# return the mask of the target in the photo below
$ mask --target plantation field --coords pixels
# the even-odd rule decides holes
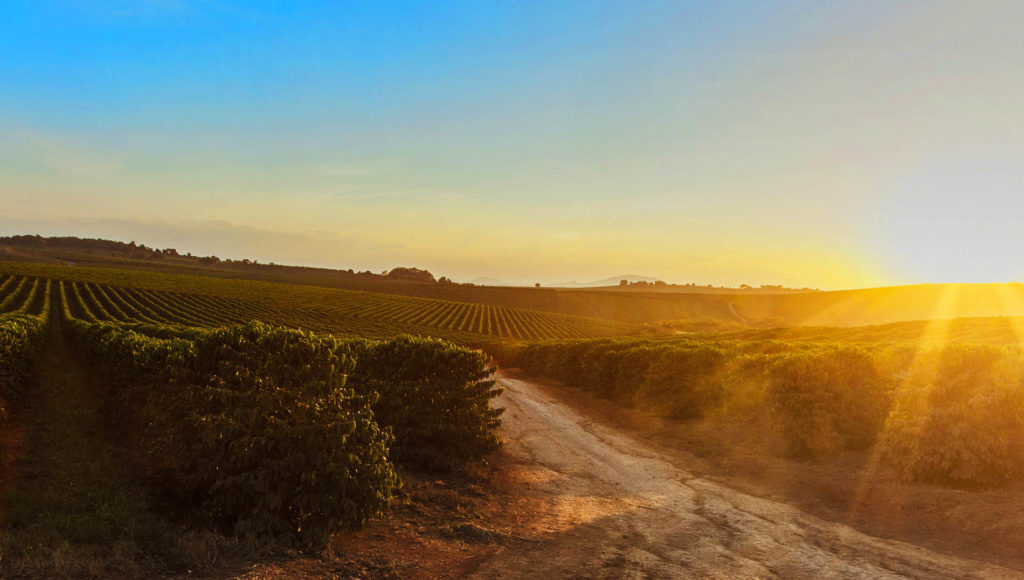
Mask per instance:
[[[336,309],[363,307],[364,314],[325,318],[335,311],[273,308],[270,303],[287,298],[247,287],[257,300],[157,289],[188,281],[151,280],[137,287],[9,273],[0,274],[0,475],[14,487],[5,491],[0,540],[0,576],[125,576],[119,549],[140,555],[130,565],[160,566],[181,574],[190,568],[188,548],[163,546],[185,541],[193,529],[224,545],[272,543],[310,549],[322,547],[339,531],[361,528],[388,509],[401,482],[399,471],[460,473],[497,449],[501,411],[489,403],[498,393],[485,354],[443,340],[396,335],[400,329],[432,329],[403,321],[445,321],[458,313],[468,320],[461,337],[530,333],[533,324],[547,333],[548,321],[438,301],[374,301],[357,303],[361,293],[345,293]],[[344,328],[344,337],[286,327]],[[167,517],[190,522],[185,528],[168,524]],[[26,267],[38,274],[49,266]],[[138,272],[118,279],[138,280]],[[163,508],[148,507],[154,497]]]
[[[863,326],[792,326],[772,328],[753,328],[740,323],[704,318],[674,321],[643,327],[590,318],[480,304],[291,285],[133,271],[0,262],[0,313],[40,313],[47,279],[66,280],[72,311],[84,320],[147,324],[165,324],[205,327],[228,325],[258,320],[277,325],[351,336],[379,338],[403,333],[441,337],[465,344],[482,344],[496,339],[525,341],[581,338],[626,337],[647,332],[666,335],[643,339],[670,341],[694,336],[712,340],[808,342],[846,344],[907,343],[945,344],[953,342],[1002,345],[1020,344],[1024,335],[1024,317],[980,317],[909,321]]]
[[[1024,431],[1024,352],[1014,339],[1020,319],[982,319],[861,329],[786,329],[772,333],[743,332],[656,338],[630,338],[539,342],[493,349],[501,364],[517,367],[530,374],[549,377],[673,421],[706,420],[758,433],[761,445],[778,437],[775,453],[820,459],[876,446],[880,464],[904,479],[966,487],[1007,483],[1024,474],[1024,445],[1016,434]],[[948,341],[955,336],[1015,342],[1008,346]]]
[[[438,336],[466,344],[496,339],[524,340],[618,336],[636,333],[638,328],[624,323],[479,304],[396,296],[384,294],[216,278],[8,262],[0,264],[0,309],[12,311],[22,306],[42,279],[64,280],[72,313],[83,320],[151,324],[171,324],[200,327],[235,324],[257,319],[271,324],[351,336],[378,338],[405,333],[426,336]]]
[[[646,340],[670,341],[697,337],[710,340],[759,342],[770,341],[793,343],[821,343],[862,345],[900,343],[938,345],[952,343],[1003,345],[1014,345],[1024,342],[1024,317],[1005,317],[1001,316],[907,321],[887,324],[848,327],[798,326],[762,329],[746,327],[735,323],[720,323],[713,321],[677,321],[662,323],[657,336]]]
[[[718,445],[786,460],[839,463],[852,455],[872,453],[872,467],[910,485],[920,482],[955,488],[999,487],[1024,476],[1024,445],[1006,434],[1024,431],[1024,355],[1019,346],[1024,319],[1009,317],[942,319],[853,327],[800,326],[765,328],[703,317],[640,325],[475,303],[256,281],[52,264],[0,263],[0,432],[19,427],[8,419],[25,413],[26,401],[39,410],[38,425],[59,423],[82,403],[61,397],[91,397],[85,424],[107,423],[115,428],[145,486],[129,494],[156,497],[175,514],[213,528],[224,543],[253,538],[311,549],[324,545],[341,530],[362,528],[392,506],[403,470],[445,474],[479,463],[498,448],[502,410],[490,405],[501,389],[490,376],[489,359],[570,385],[658,418],[676,430],[711,430]],[[110,542],[134,533],[132,522],[164,517],[165,511],[141,507],[83,504],[66,490],[90,489],[99,502],[125,502],[118,490],[100,494],[118,461],[105,459],[105,468],[65,474],[70,439],[104,450],[104,439],[69,419],[62,445],[30,459],[41,463],[13,494],[25,507],[12,509],[5,520],[10,531],[27,522],[70,520],[68,513],[119,513],[104,536]],[[36,536],[16,531],[0,547],[12,555],[0,572],[17,572],[19,563],[35,562]],[[61,380],[33,385],[32,364],[50,366],[77,386],[66,391]],[[44,532],[61,537],[81,537],[80,528],[46,523]],[[176,571],[191,569],[179,551],[158,561]],[[133,548],[149,556],[178,532],[162,531],[152,545]],[[437,338],[483,348],[487,355]]]
[[[33,262],[52,265],[72,265],[87,269],[108,269],[233,279],[362,291],[418,298],[428,298],[562,314],[636,324],[666,319],[685,318],[713,318],[725,320],[736,320],[723,296],[690,294],[675,295],[640,292],[626,292],[619,290],[470,286],[428,283],[391,279],[381,276],[362,276],[338,270],[271,265],[245,265],[237,263],[202,264],[193,259],[173,258],[151,260],[56,249],[6,248],[7,252],[0,252],[0,261]]]
[[[757,290],[725,293],[683,290],[663,293],[619,288],[590,288],[586,289],[478,286],[419,282],[339,270],[236,262],[205,264],[194,258],[166,257],[154,260],[52,248],[6,247],[0,254],[0,263],[6,268],[23,268],[26,261],[57,267],[74,264],[76,270],[111,270],[110,277],[94,277],[89,280],[130,286],[140,282],[130,276],[121,283],[111,281],[131,270],[142,276],[185,275],[206,293],[212,289],[199,279],[254,281],[324,289],[354,290],[396,296],[426,298],[592,318],[633,325],[654,324],[664,320],[707,319],[763,327],[786,326],[858,326],[940,318],[1024,316],[1024,284],[938,284],[817,292],[772,292]]]
[[[1017,283],[1002,284],[930,284],[783,295],[736,296],[732,298],[733,309],[739,317],[752,321],[778,321],[788,326],[853,326],[885,324],[902,321],[975,317],[1024,316],[1024,285]]]

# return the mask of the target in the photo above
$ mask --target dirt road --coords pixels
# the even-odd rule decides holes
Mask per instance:
[[[497,403],[505,408],[503,432],[509,452],[524,475],[527,496],[547,514],[531,524],[536,540],[515,542],[499,551],[474,574],[478,578],[544,577],[561,578],[1024,578],[1024,573],[981,562],[954,558],[910,544],[870,537],[841,524],[824,521],[781,503],[754,497],[695,476],[642,443],[591,422],[545,394],[544,386],[503,376],[498,382],[507,390]]]

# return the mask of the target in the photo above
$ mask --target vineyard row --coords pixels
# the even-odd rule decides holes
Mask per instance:
[[[82,321],[179,325],[195,327],[214,327],[260,320],[275,325],[346,335],[380,338],[403,333],[440,336],[466,342],[478,336],[531,340],[575,338],[594,338],[629,334],[633,329],[627,325],[592,319],[487,305],[439,300],[354,293],[312,308],[267,305],[258,301],[75,281],[60,281],[65,287],[69,310],[72,316]],[[38,313],[42,307],[46,279],[24,276],[0,275],[0,312]]]

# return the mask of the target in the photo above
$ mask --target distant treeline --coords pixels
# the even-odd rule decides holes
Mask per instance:
[[[284,266],[273,263],[261,264],[255,259],[223,259],[217,256],[194,256],[190,253],[181,253],[173,248],[153,248],[132,241],[128,243],[117,241],[94,238],[82,238],[70,236],[46,237],[35,235],[17,235],[13,236],[0,237],[0,246],[9,246],[42,250],[48,249],[59,250],[74,250],[86,253],[95,253],[132,259],[153,260],[162,260],[173,259],[184,262],[192,262],[207,266],[224,265],[234,267],[273,268],[292,268],[306,270],[321,270],[318,268],[308,268],[300,266]],[[344,270],[328,270],[339,274],[363,277],[429,283],[452,284],[450,279],[443,276],[437,279],[428,270],[411,267],[397,267],[377,274],[369,271],[356,272],[352,269]]]
[[[695,283],[677,284],[670,284],[660,280],[652,281],[641,280],[637,281],[631,281],[624,279],[619,281],[619,288],[632,290],[669,291],[676,292],[685,291],[692,292],[711,291],[716,293],[731,292],[763,292],[768,293],[811,292],[817,292],[821,289],[807,288],[792,288],[779,285],[773,285],[763,284],[756,287],[742,283],[738,288],[723,286],[718,287],[711,284],[699,285]]]

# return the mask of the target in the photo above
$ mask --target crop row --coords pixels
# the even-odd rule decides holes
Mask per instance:
[[[628,332],[626,325],[619,325],[596,320],[481,304],[401,297],[389,297],[388,301],[368,300],[344,304],[347,314],[360,318],[385,318],[408,325],[443,329],[461,332],[482,334],[504,338],[513,338],[531,340],[572,337],[589,338],[608,336],[611,328],[618,328],[620,335]]]
[[[385,508],[398,480],[392,462],[419,469],[449,469],[480,458],[496,448],[500,410],[492,409],[489,402],[497,393],[484,355],[440,340],[401,337],[383,341],[347,340],[254,322],[208,329],[196,327],[227,322],[243,315],[220,299],[60,282],[62,325],[73,345],[108,378],[109,389],[104,398],[109,416],[125,433],[139,469],[172,504],[207,517],[240,536],[294,538],[306,546],[321,543],[335,530],[358,527]],[[176,310],[174,299],[189,300],[190,312]],[[159,324],[161,317],[177,316],[173,325]]]
[[[292,307],[213,295],[192,294],[77,281],[65,283],[71,316],[84,321],[181,325],[199,327],[211,327],[243,323],[252,320],[260,320],[271,324],[346,335],[379,338],[403,333],[440,336],[463,342],[473,342],[475,336],[526,340],[568,338],[587,338],[629,333],[632,327],[599,320],[477,304],[351,292],[342,294],[335,300],[313,307]],[[11,286],[20,286],[26,278],[10,277]]]
[[[33,359],[45,336],[49,315],[50,293],[53,286],[49,280],[24,278],[19,281],[0,279],[0,352],[0,435],[8,424],[12,407],[17,407],[24,402],[27,392],[29,373]],[[5,456],[0,455],[0,464],[6,460]]]
[[[702,418],[713,421],[746,422],[765,437],[778,433],[780,441],[794,455],[822,457],[877,446],[882,464],[908,479],[966,486],[1006,482],[1024,475],[1024,391],[1024,354],[1019,347],[959,344],[920,346],[901,344],[862,346],[822,343],[789,343],[776,341],[710,340],[690,338],[681,340],[612,339],[547,342],[524,346],[510,345],[493,351],[504,364],[585,388],[624,404],[679,420]]]
[[[51,280],[43,278],[33,277],[7,276],[0,275],[0,314],[24,314],[36,316],[43,314],[46,308],[50,290]]]

